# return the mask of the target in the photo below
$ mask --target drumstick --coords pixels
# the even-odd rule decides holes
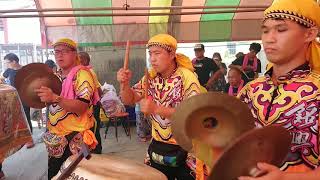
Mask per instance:
[[[126,45],[126,49],[125,54],[124,65],[123,67],[126,71],[128,69],[129,63],[129,57],[130,45],[130,41],[128,40]]]
[[[127,70],[129,66],[129,56],[130,46],[130,42],[128,39],[126,46],[125,56],[123,68],[125,69],[123,70]],[[124,88],[122,85],[121,90],[124,90]]]
[[[145,68],[145,88],[144,86],[145,94],[145,99],[148,99],[148,94],[149,84],[149,80],[148,82],[149,78],[149,75],[148,70],[149,69]],[[144,118],[147,118],[147,114],[144,114]]]
[[[68,178],[76,167],[80,162],[83,158],[89,159],[90,157],[90,153],[89,149],[87,145],[83,143],[81,146],[81,149],[75,160],[71,162],[71,163],[66,169],[62,170],[62,171],[61,175],[56,179],[58,180],[63,180],[68,179]]]
[[[149,82],[148,79],[149,81],[149,75],[148,70],[149,69],[145,68],[145,88],[144,86],[145,94],[145,99],[149,98],[148,97]]]

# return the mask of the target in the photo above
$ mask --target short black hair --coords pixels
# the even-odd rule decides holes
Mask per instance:
[[[82,51],[78,53],[78,54],[81,60],[83,58],[88,61],[88,64],[90,64],[90,59],[91,61],[90,56],[87,52]]]
[[[17,55],[13,53],[8,53],[10,54],[5,55],[4,59],[7,60],[11,61],[9,62],[16,61],[16,63],[19,63],[19,59]]]
[[[212,57],[212,59],[214,59],[214,57],[218,57],[222,62],[222,59],[220,53],[216,52],[215,52]]]
[[[250,46],[249,50],[253,50],[257,53],[259,53],[261,49],[261,45],[258,43],[251,43]]]
[[[45,65],[46,64],[51,68],[57,67],[56,66],[56,65],[54,61],[50,59],[49,59],[45,61]]]

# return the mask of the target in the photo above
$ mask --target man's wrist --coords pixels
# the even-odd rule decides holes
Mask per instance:
[[[54,103],[58,103],[57,104],[61,102],[62,98],[62,97],[58,95],[54,95],[54,98],[52,102]]]
[[[120,93],[123,94],[121,93],[126,93],[129,92],[127,91],[131,89],[130,88],[129,84],[120,84]]]
[[[127,90],[129,87],[130,89],[130,87],[129,83],[121,83],[120,86],[120,90]]]

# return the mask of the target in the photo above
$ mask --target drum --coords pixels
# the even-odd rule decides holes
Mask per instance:
[[[32,139],[31,133],[29,129],[27,121],[18,93],[14,87],[4,84],[0,84],[0,141],[0,164],[7,157],[11,155],[17,151],[26,143],[31,141]]]
[[[137,162],[112,155],[102,155],[92,154],[90,160],[82,159],[80,163],[78,164],[76,168],[71,174],[68,179],[73,180],[73,179],[94,180],[138,180],[167,180],[166,176],[159,171],[142,163]],[[74,154],[73,156],[69,157],[66,161],[62,166],[60,172],[52,179],[57,179],[61,173],[76,157]]]

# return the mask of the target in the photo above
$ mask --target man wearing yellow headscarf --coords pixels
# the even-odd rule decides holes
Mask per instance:
[[[200,93],[200,85],[194,72],[192,64],[189,58],[181,54],[176,53],[177,46],[177,42],[175,38],[167,34],[160,34],[151,38],[148,42],[147,47],[149,50],[151,69],[149,72],[150,78],[148,79],[143,78],[135,85],[131,89],[129,84],[132,74],[130,70],[120,69],[117,74],[117,78],[120,83],[121,90],[120,94],[122,99],[125,104],[133,104],[140,101],[141,111],[146,114],[150,115],[150,119],[152,124],[152,135],[153,139],[148,149],[148,153],[150,157],[151,166],[157,169],[166,175],[169,180],[177,178],[186,180],[193,179],[190,169],[186,166],[187,152],[180,147],[172,136],[170,116],[175,112],[175,108],[184,100],[192,96]],[[150,83],[147,92],[145,92],[145,83],[146,80]],[[149,98],[144,98],[146,93]]]
[[[292,135],[292,142],[288,155],[280,168],[262,162],[257,165],[260,170],[268,172],[259,178],[245,177],[240,177],[238,180],[320,180],[320,158],[319,154],[320,144],[320,136],[319,131],[320,117],[319,118],[320,109],[320,46],[316,38],[319,32],[320,22],[320,6],[313,0],[276,0],[264,13],[264,20],[262,24],[262,42],[268,60],[272,63],[272,67],[269,67],[265,75],[251,82],[245,86],[238,96],[243,102],[247,103],[256,120],[256,125],[260,127],[272,125],[281,126],[285,127]]]
[[[82,144],[84,143],[88,145],[90,149],[94,149],[97,143],[95,136],[90,129],[93,127],[95,120],[93,116],[93,106],[97,101],[97,93],[93,77],[89,69],[84,66],[81,66],[77,52],[77,45],[73,40],[64,38],[53,44],[55,58],[57,63],[61,69],[62,90],[61,94],[55,94],[50,88],[41,86],[41,88],[35,90],[42,101],[49,104],[49,120],[47,124],[48,130],[43,137],[48,153],[48,179],[50,179],[56,175],[64,161],[73,154],[79,153]]]

